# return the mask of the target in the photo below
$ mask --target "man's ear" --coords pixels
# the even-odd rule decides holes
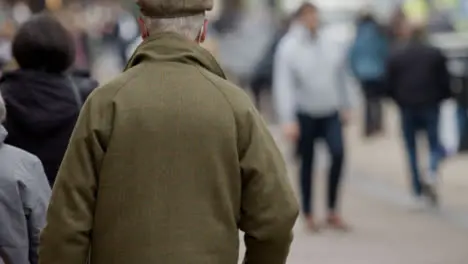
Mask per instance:
[[[198,38],[199,43],[203,43],[206,39],[207,33],[208,24],[208,20],[206,19],[205,18],[203,26],[200,31],[200,34]]]
[[[142,38],[145,39],[149,36],[149,31],[147,27],[143,18],[141,17],[140,17],[137,19],[141,34]]]

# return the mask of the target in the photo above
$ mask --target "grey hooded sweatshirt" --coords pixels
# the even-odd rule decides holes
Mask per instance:
[[[37,251],[40,232],[45,225],[46,217],[46,212],[51,193],[48,181],[41,163],[38,158],[24,151],[3,143],[8,133],[4,127],[0,125],[0,264],[37,264]]]

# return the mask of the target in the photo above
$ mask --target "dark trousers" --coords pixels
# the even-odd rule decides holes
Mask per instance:
[[[460,151],[467,151],[468,149],[468,111],[466,107],[461,105],[458,105],[457,112],[457,118],[458,128],[460,140]]]
[[[298,114],[301,136],[299,142],[298,150],[302,160],[300,171],[300,183],[302,199],[302,207],[305,215],[311,215],[313,212],[312,208],[313,188],[313,179],[312,172],[314,165],[315,147],[317,140],[323,138],[328,148],[331,158],[331,164],[328,176],[328,182],[327,205],[330,213],[334,213],[337,208],[337,203],[344,160],[344,147],[342,125],[338,112],[330,116],[317,118],[304,114]]]
[[[365,123],[364,124],[364,136],[369,137],[375,135],[383,130],[383,113],[382,104],[383,82],[379,80],[371,80],[367,81],[362,81],[361,84],[363,91],[365,103],[364,116]]]
[[[429,173],[437,174],[440,161],[443,156],[442,148],[439,137],[439,129],[440,107],[438,106],[414,109],[403,107],[401,109],[401,116],[403,137],[406,148],[407,156],[411,174],[412,186],[414,194],[418,196],[422,194],[422,176],[420,170],[418,158],[417,132],[420,131],[426,134],[429,145],[430,154],[429,157]]]

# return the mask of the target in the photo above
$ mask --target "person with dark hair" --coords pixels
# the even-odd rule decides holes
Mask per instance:
[[[63,73],[71,66],[74,61],[75,51],[74,43],[70,33],[56,20],[49,15],[43,14],[34,17],[21,27],[14,38],[12,47],[13,55],[20,67],[24,70],[38,70],[50,73]]]
[[[75,76],[71,73],[67,73],[75,58],[75,50],[70,33],[54,18],[48,14],[38,14],[23,24],[13,39],[13,55],[19,67],[18,70],[5,73],[0,80],[0,89],[4,95],[9,115],[5,125],[10,134],[5,142],[30,152],[39,157],[42,162],[51,185],[53,184],[82,104],[91,91],[97,86],[96,82],[80,76]]]
[[[413,192],[419,202],[424,195],[429,198],[433,205],[437,205],[437,189],[439,165],[444,154],[439,137],[440,106],[443,101],[451,96],[450,77],[446,63],[446,58],[440,50],[428,44],[425,38],[425,32],[423,28],[407,24],[401,34],[406,40],[406,44],[393,52],[390,57],[387,68],[387,78],[389,94],[400,107],[402,132],[408,158]],[[417,134],[420,130],[426,134],[429,145],[429,169],[422,175],[419,165],[418,157]]]
[[[372,136],[382,131],[383,127],[382,97],[384,95],[385,85],[384,81],[385,70],[389,49],[387,37],[384,31],[377,22],[372,15],[364,12],[358,20],[356,37],[349,54],[349,64],[354,75],[361,85],[365,101],[365,114],[364,135],[368,137]]]
[[[286,138],[294,143],[298,143],[298,151],[301,159],[300,174],[302,209],[309,228],[313,231],[318,231],[319,227],[311,200],[313,196],[313,172],[315,157],[315,147],[319,139],[324,139],[329,151],[331,159],[331,164],[328,176],[327,211],[327,223],[330,227],[340,230],[347,230],[348,226],[342,218],[339,208],[339,197],[345,159],[345,147],[343,135],[343,127],[349,118],[350,99],[345,82],[346,73],[345,60],[345,52],[341,52],[339,45],[321,30],[319,24],[319,10],[313,4],[305,3],[297,12],[293,23],[289,31],[280,42],[275,58],[274,67],[273,92],[279,116],[279,120]]]

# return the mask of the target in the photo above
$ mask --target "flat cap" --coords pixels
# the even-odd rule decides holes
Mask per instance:
[[[157,18],[161,18],[182,17],[189,16],[205,12],[211,10],[213,7],[213,0],[137,0],[137,3],[139,6],[143,15],[150,17]]]

